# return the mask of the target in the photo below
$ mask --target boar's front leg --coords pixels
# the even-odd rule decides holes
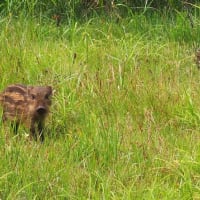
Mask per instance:
[[[35,124],[32,120],[30,127],[30,138],[34,138],[35,141],[37,141],[37,137],[35,128]]]
[[[44,127],[44,122],[43,121],[39,121],[38,124],[38,130],[40,141],[43,142],[44,140],[44,135],[43,131]]]

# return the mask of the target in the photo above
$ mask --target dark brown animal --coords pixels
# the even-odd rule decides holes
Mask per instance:
[[[61,16],[57,14],[53,15],[52,18],[56,21],[56,25],[57,27],[60,26],[61,18]]]
[[[44,135],[43,131],[44,123],[46,117],[49,112],[49,109],[51,104],[52,88],[49,86],[28,86],[17,84],[13,85],[9,85],[0,95],[0,103],[3,107],[3,122],[10,120],[13,126],[14,132],[17,133],[19,124],[23,123],[27,127],[30,129],[30,136],[37,140],[38,136],[42,142],[44,139]]]

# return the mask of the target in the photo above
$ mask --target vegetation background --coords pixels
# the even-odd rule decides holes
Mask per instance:
[[[45,142],[41,144],[27,139],[28,130],[21,127],[18,135],[14,135],[11,129],[0,121],[0,199],[137,199],[186,199],[200,199],[200,103],[199,99],[200,89],[200,72],[195,63],[195,54],[200,42],[200,8],[199,1],[154,0],[150,1],[118,0],[103,1],[93,0],[48,1],[26,0],[1,0],[0,5],[0,90],[12,83],[20,83],[32,85],[52,85],[55,91],[51,113],[47,121]]]

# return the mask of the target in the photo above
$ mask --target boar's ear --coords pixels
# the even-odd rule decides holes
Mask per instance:
[[[30,95],[33,88],[32,86],[27,86],[27,91],[28,95]]]
[[[52,95],[52,87],[50,86],[45,87],[47,88],[47,91],[49,95]]]

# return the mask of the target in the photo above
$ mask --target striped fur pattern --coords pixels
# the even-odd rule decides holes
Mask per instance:
[[[44,140],[43,129],[44,125],[44,121],[46,117],[49,112],[49,109],[51,104],[52,88],[49,86],[27,86],[19,84],[14,84],[16,85],[11,85],[6,88],[0,95],[0,103],[3,108],[3,121],[11,121],[14,125],[14,130],[17,134],[18,125],[22,123],[30,129],[31,136],[36,139],[39,137],[42,142]]]

